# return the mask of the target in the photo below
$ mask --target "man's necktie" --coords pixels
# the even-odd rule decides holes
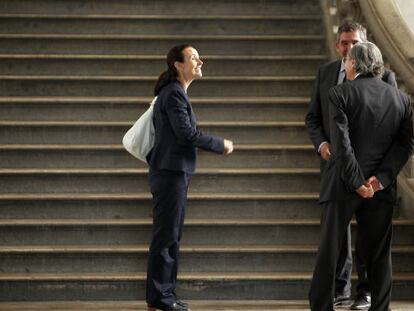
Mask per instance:
[[[344,71],[346,70],[342,71],[343,75],[343,77],[339,84],[341,84],[347,81],[346,76],[346,72]]]

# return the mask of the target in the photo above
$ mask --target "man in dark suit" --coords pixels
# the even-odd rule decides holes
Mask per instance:
[[[379,50],[373,43],[366,42],[355,45],[349,52],[345,64],[348,82],[329,89],[329,114],[331,154],[322,177],[320,200],[322,204],[321,239],[309,296],[312,311],[333,311],[334,282],[337,263],[341,245],[353,214],[356,216],[363,259],[367,270],[372,297],[370,311],[388,311],[391,292],[391,247],[393,207],[396,199],[396,177],[412,153],[414,142],[412,114],[410,98],[400,90],[384,82],[379,78],[383,71],[382,57]]]
[[[314,146],[321,158],[321,175],[325,175],[326,164],[331,155],[329,125],[328,89],[345,81],[345,64],[344,60],[349,50],[357,43],[366,41],[366,29],[358,23],[350,21],[345,21],[338,29],[336,48],[341,59],[331,62],[320,67],[317,76],[314,87],[309,110],[306,116],[306,124],[309,136]],[[334,305],[350,304],[351,288],[352,257],[351,242],[351,230],[349,226],[343,242],[340,255],[338,259],[335,282],[335,286]],[[371,299],[365,266],[361,255],[362,251],[359,239],[357,237],[356,242],[356,266],[358,274],[357,296],[351,309],[359,310],[369,308]],[[386,69],[382,79],[391,85],[397,86],[394,73]]]

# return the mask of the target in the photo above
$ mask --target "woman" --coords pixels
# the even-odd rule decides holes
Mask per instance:
[[[148,157],[150,182],[150,186],[153,197],[153,229],[148,262],[146,299],[149,311],[160,310],[170,311],[174,310],[185,311],[190,310],[187,304],[177,299],[175,292],[178,263],[179,248],[187,199],[187,192],[190,180],[195,168],[196,160],[196,147],[217,153],[228,155],[233,151],[233,143],[222,138],[204,134],[197,128],[194,114],[187,93],[187,89],[194,80],[202,77],[201,67],[203,63],[200,59],[197,51],[189,45],[181,45],[172,48],[169,52],[167,58],[168,69],[159,76],[154,92],[158,97],[154,109],[155,142],[152,150]]]

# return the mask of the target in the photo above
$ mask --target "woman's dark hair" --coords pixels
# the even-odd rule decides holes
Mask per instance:
[[[186,44],[182,44],[184,45],[179,45],[174,47],[169,50],[167,57],[167,63],[168,69],[160,74],[154,88],[154,95],[157,96],[160,92],[162,88],[171,82],[177,79],[178,74],[174,65],[176,61],[180,62],[184,62],[184,56],[182,52],[185,49],[192,46]]]

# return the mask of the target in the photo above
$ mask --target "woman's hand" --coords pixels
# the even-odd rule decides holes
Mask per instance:
[[[227,155],[228,155],[232,153],[234,148],[233,147],[233,142],[229,140],[225,139],[224,140],[224,153],[222,154]]]

